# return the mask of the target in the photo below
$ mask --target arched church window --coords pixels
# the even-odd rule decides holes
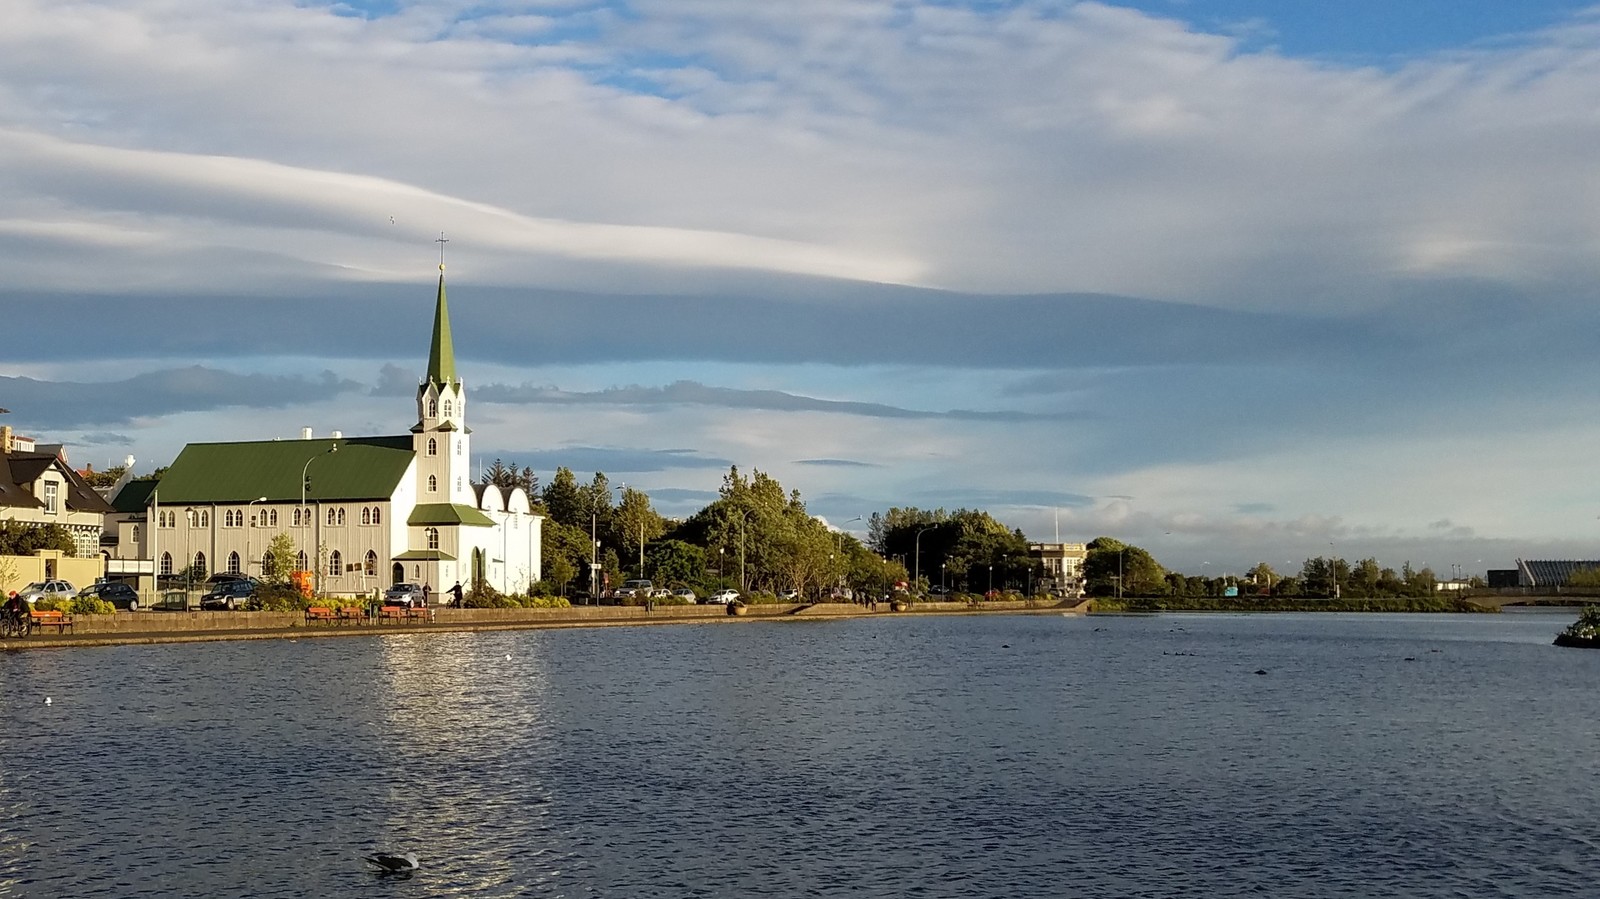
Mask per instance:
[[[377,525],[381,524],[381,507],[372,507],[372,524]]]
[[[439,529],[431,527],[426,529],[426,533],[427,548],[431,550],[437,550],[440,548]]]
[[[365,573],[369,576],[376,576],[377,557],[374,551],[370,550],[365,554],[364,565]]]
[[[452,401],[446,400],[443,405],[443,413],[444,417],[449,418],[452,413]]]
[[[241,571],[241,560],[238,552],[234,551],[229,554],[227,566],[228,573],[239,574]]]
[[[427,445],[427,456],[437,456],[437,440],[433,438],[429,438]]]
[[[438,486],[438,476],[430,475],[428,479],[428,490],[431,494],[437,492]]]
[[[433,399],[430,399],[428,405],[428,417],[432,418],[438,416],[438,407],[437,400]]]
[[[170,552],[163,552],[161,556],[159,572],[162,575],[169,576],[173,574],[173,559]]]
[[[329,576],[339,576],[342,572],[342,555],[338,550],[334,550],[329,554],[328,571]]]
[[[194,568],[194,575],[202,579],[207,573],[207,560],[204,552],[197,552],[195,556],[193,564]]]

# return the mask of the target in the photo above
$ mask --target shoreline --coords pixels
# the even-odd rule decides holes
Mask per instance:
[[[581,606],[564,609],[436,609],[433,622],[383,624],[371,621],[355,623],[309,623],[300,613],[238,612],[141,612],[99,616],[78,616],[73,634],[35,633],[26,638],[0,640],[0,652],[106,646],[308,638],[367,637],[397,635],[686,624],[786,620],[801,621],[911,615],[1042,614],[1087,614],[1087,603],[1042,606],[1035,602],[986,603],[975,608],[964,603],[920,603],[904,611],[891,611],[885,602],[877,612],[860,605],[831,603],[752,605],[744,615],[730,615],[723,606],[665,606],[652,610],[629,606]]]

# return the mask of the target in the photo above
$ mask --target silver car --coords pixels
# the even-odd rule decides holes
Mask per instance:
[[[40,582],[33,582],[16,592],[18,596],[29,603],[48,598],[52,599],[69,600],[76,596],[78,591],[71,583],[65,580],[56,579]]]

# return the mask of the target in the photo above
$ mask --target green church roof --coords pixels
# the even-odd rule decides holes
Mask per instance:
[[[441,272],[439,280],[434,323],[430,347],[427,375],[429,380],[442,386],[452,384],[457,380],[448,312],[443,267],[441,262]]]
[[[408,526],[439,525],[461,525],[494,527],[494,523],[489,517],[479,510],[463,504],[443,503],[432,503],[416,505],[407,520]]]
[[[115,510],[122,513],[142,513],[149,503],[149,497],[159,484],[159,479],[151,477],[134,479],[126,483],[114,497],[112,503]]]
[[[245,503],[263,496],[270,502],[299,502],[302,497],[302,473],[309,480],[303,496],[309,501],[346,501],[390,499],[414,460],[412,437],[404,436],[326,439],[188,444],[164,474],[156,492],[160,504]]]

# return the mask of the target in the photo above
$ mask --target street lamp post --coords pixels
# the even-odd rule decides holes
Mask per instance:
[[[1337,576],[1337,562],[1334,543],[1330,541],[1329,575],[1330,577],[1330,598],[1337,600],[1339,597],[1339,586]]]
[[[303,468],[302,479],[302,488],[300,502],[300,527],[306,527],[306,513],[307,490],[309,483],[309,468],[310,464],[323,456],[335,453],[339,446],[335,443],[323,454],[315,455],[308,459]],[[299,552],[304,556],[304,549],[303,532],[299,532],[301,536],[299,543]],[[307,557],[310,565],[310,557]]]
[[[741,595],[747,592],[746,569],[745,534],[747,518],[755,510],[751,509],[741,513],[739,520],[740,524],[740,571]]]
[[[914,542],[914,565],[913,588],[920,589],[920,538],[925,531],[934,529],[937,525],[931,525],[918,530]]]
[[[993,593],[993,566],[991,563],[988,567],[988,588],[986,592],[986,596]]]
[[[251,540],[252,532],[256,526],[252,508],[254,504],[266,501],[267,497],[263,496],[247,503],[246,529],[246,548],[244,573],[248,575],[252,552],[251,547]]]

